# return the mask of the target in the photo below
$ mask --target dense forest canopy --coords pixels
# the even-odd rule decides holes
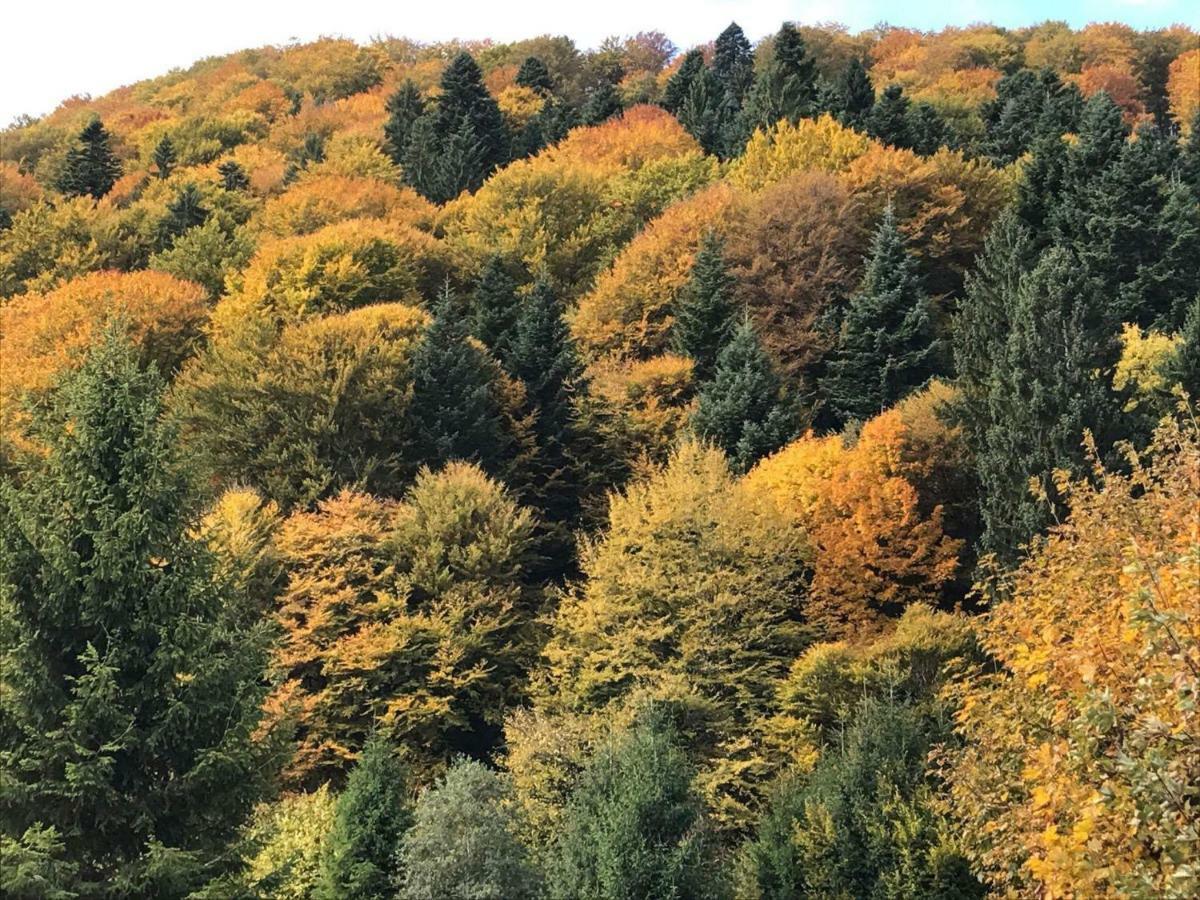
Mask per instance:
[[[387,898],[1196,897],[1200,889],[1200,35],[1192,29],[1044,23],[1024,29],[791,26],[754,44],[736,24],[693,49],[650,31],[585,50],[555,35],[510,43],[334,40],[241,51],[16,122],[0,134],[0,887],[3,897]]]

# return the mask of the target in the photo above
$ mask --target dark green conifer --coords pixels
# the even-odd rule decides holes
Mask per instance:
[[[111,137],[99,119],[93,119],[81,131],[74,146],[67,153],[64,166],[57,187],[68,196],[90,196],[97,199],[106,195],[121,173],[121,166],[110,146]]]
[[[549,71],[542,60],[534,56],[529,56],[524,60],[515,77],[515,84],[526,87],[544,96],[551,94],[554,89],[554,83]]]
[[[179,190],[174,198],[168,205],[165,217],[160,221],[158,231],[158,244],[161,250],[170,247],[174,240],[192,228],[204,224],[210,213],[203,203],[203,196],[195,183],[188,183]]]
[[[745,132],[747,137],[757,128],[766,128],[783,119],[793,122],[814,114],[817,102],[817,91],[815,62],[808,54],[802,37],[794,26],[785,22],[775,37],[772,57],[758,75],[746,101],[744,112]]]
[[[875,91],[869,75],[861,60],[855,56],[848,64],[840,84],[840,104],[837,110],[839,119],[844,125],[861,130],[865,130],[872,110],[875,104]]]
[[[501,362],[506,359],[519,311],[516,281],[509,272],[507,263],[501,255],[495,253],[486,263],[471,297],[471,334],[488,347]]]
[[[703,382],[711,378],[716,368],[718,355],[731,336],[737,321],[732,297],[733,279],[728,273],[724,255],[724,241],[714,232],[708,232],[702,240],[687,284],[681,292],[675,307],[672,340],[675,351],[694,360],[696,380]]]
[[[248,177],[242,167],[236,161],[228,160],[218,165],[218,172],[221,176],[223,188],[228,191],[246,191],[250,185]]]
[[[153,151],[153,162],[156,168],[158,177],[164,179],[169,176],[177,161],[177,155],[173,143],[168,136],[164,135]]]
[[[690,93],[693,82],[706,68],[702,51],[695,49],[688,52],[684,57],[679,67],[668,81],[663,93],[662,106],[670,112],[679,116]]]
[[[384,148],[389,157],[398,164],[403,164],[408,144],[415,122],[425,111],[425,102],[417,85],[410,79],[406,79],[396,91],[388,99],[386,105],[387,119],[384,125]]]
[[[596,125],[622,112],[623,104],[619,93],[614,85],[610,82],[604,81],[589,94],[580,111],[580,118],[583,125]]]
[[[923,156],[931,156],[944,146],[952,146],[954,142],[952,131],[947,122],[931,104],[920,102],[910,106],[908,127],[911,150]]]
[[[912,147],[909,111],[910,101],[904,94],[901,85],[892,84],[886,87],[867,118],[866,125],[868,133],[886,145],[897,148],[907,149]]]

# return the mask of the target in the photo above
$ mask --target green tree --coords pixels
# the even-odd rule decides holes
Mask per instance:
[[[623,102],[615,86],[610,82],[604,81],[589,94],[580,111],[580,121],[586,125],[597,125],[622,112],[623,108]]]
[[[795,122],[804,117],[813,115],[816,109],[817,91],[815,62],[807,53],[803,38],[794,26],[786,22],[776,34],[772,57],[761,70],[747,99],[744,111],[744,129],[747,137],[758,127],[767,128],[784,119]]]
[[[677,744],[673,728],[653,711],[649,720],[635,726],[627,735],[600,749],[585,770],[568,804],[559,843],[547,866],[551,896],[596,898],[602,900],[637,897],[703,897],[717,894],[715,878],[705,867],[705,843],[700,801],[693,792],[691,765]]]
[[[158,177],[165,179],[173,170],[177,161],[177,155],[173,143],[168,136],[164,135],[153,151],[152,160],[157,170]]]
[[[384,125],[384,148],[390,158],[398,164],[403,164],[410,137],[415,123],[425,113],[425,102],[417,85],[410,79],[406,79],[401,85],[388,99],[386,105],[387,119]]]
[[[276,742],[254,734],[260,723],[269,630],[237,590],[217,580],[210,552],[195,530],[199,512],[191,479],[180,454],[174,428],[161,412],[162,381],[154,371],[139,370],[135,352],[116,326],[110,326],[79,369],[62,380],[37,418],[37,435],[48,450],[45,459],[0,488],[0,631],[3,635],[3,690],[0,694],[0,781],[0,827],[10,840],[37,828],[54,828],[73,867],[69,889],[90,897],[183,896],[228,868],[228,844],[271,778]]]
[[[867,420],[924,384],[939,371],[940,346],[934,334],[931,303],[923,289],[915,261],[908,251],[893,210],[889,205],[876,232],[861,289],[850,299],[822,388],[832,412],[840,421]]]
[[[228,160],[218,165],[218,172],[221,176],[223,188],[228,191],[245,191],[250,187],[249,180],[243,168],[236,161]]]
[[[93,119],[80,132],[74,145],[68,150],[65,161],[57,186],[60,191],[69,196],[89,196],[98,199],[108,193],[121,173],[121,165],[110,146],[110,135],[99,119]]]
[[[1075,131],[1084,100],[1075,85],[1065,85],[1054,71],[1047,69],[1037,72],[1027,68],[1002,77],[997,85],[997,96],[981,105],[980,114],[984,127],[982,151],[997,164],[1006,165],[1015,161],[1031,148],[1040,133],[1060,137],[1063,133]]]
[[[786,394],[779,375],[760,343],[749,316],[743,318],[718,356],[714,377],[700,388],[697,408],[692,420],[692,427],[696,434],[714,442],[726,452],[734,469],[744,473],[762,457],[778,449],[795,435],[800,424],[794,402]]]
[[[710,72],[716,87],[713,108],[715,112],[716,150],[724,159],[736,156],[743,149],[746,137],[743,109],[754,81],[754,53],[748,40],[737,22],[732,22],[717,38],[714,45],[713,59]]]
[[[691,80],[687,93],[677,114],[679,121],[707,153],[717,154],[721,149],[722,121],[722,89],[711,69],[703,66],[701,58],[701,65]]]
[[[157,241],[160,249],[170,248],[177,239],[193,228],[204,224],[210,214],[199,188],[193,183],[188,183],[179,191],[168,205],[166,214],[159,223]]]
[[[904,94],[901,85],[892,84],[886,87],[866,118],[866,129],[868,134],[889,146],[903,149],[912,148],[912,139],[910,124],[910,101]]]
[[[865,130],[875,103],[875,91],[869,75],[862,62],[857,56],[848,63],[839,85],[839,97],[838,118],[845,125],[861,130]]]
[[[509,344],[512,340],[519,309],[516,281],[509,272],[509,267],[503,256],[494,253],[487,261],[471,296],[471,334],[485,345],[502,361],[506,359]]]
[[[376,900],[393,897],[397,882],[396,859],[401,839],[412,823],[413,817],[407,789],[407,772],[397,759],[390,743],[378,734],[367,741],[357,764],[350,774],[343,793],[338,797],[332,830],[324,847],[321,882],[316,893],[319,900],[338,900],[349,897]]]
[[[398,858],[403,874],[399,896],[405,900],[439,900],[450,897],[465,900],[523,900],[539,896],[540,878],[516,836],[519,830],[510,797],[512,791],[505,777],[477,761],[459,757],[436,784],[422,793],[417,803],[412,826],[404,836]]]
[[[693,83],[706,69],[702,50],[694,49],[686,54],[678,68],[668,81],[664,89],[662,106],[670,112],[679,116],[690,93]]]
[[[527,87],[544,96],[551,94],[554,89],[554,82],[544,62],[536,56],[529,56],[524,60],[515,77],[515,83],[520,86]]]
[[[692,267],[688,283],[680,293],[675,309],[675,320],[672,326],[672,340],[675,351],[692,359],[697,380],[705,381],[711,378],[716,370],[718,356],[731,337],[736,324],[735,309],[732,295],[734,280],[728,271],[724,255],[724,242],[716,232],[709,231],[703,238]]]
[[[953,132],[941,114],[930,103],[920,102],[910,106],[908,126],[911,149],[923,156],[934,155],[942,146],[952,146],[954,142]]]

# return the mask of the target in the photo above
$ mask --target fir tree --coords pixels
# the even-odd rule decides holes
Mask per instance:
[[[692,419],[692,427],[696,434],[712,441],[726,452],[732,468],[739,472],[748,471],[758,460],[781,447],[797,433],[798,417],[793,401],[785,395],[781,381],[770,359],[761,345],[749,316],[743,318],[718,356],[716,370],[711,380],[700,387],[697,410]]]
[[[1200,197],[1200,109],[1198,109],[1192,121],[1190,130],[1186,138],[1181,141],[1179,168],[1182,181],[1194,192],[1196,197]]]
[[[544,62],[535,56],[529,56],[524,60],[515,77],[515,83],[520,86],[527,87],[544,96],[551,94],[554,89],[553,80]]]
[[[713,376],[719,354],[730,338],[736,323],[732,297],[733,279],[728,273],[724,255],[724,242],[715,232],[708,232],[703,238],[687,284],[681,293],[675,308],[675,321],[672,327],[672,339],[675,351],[694,360],[696,380],[705,381]]]
[[[1056,136],[1075,130],[1082,105],[1082,98],[1075,85],[1064,85],[1056,73],[1048,69],[1039,72],[1023,69],[1002,78],[997,86],[997,97],[981,105],[980,115],[984,125],[983,152],[999,165],[1012,163],[1030,149],[1039,133],[1052,133]]]
[[[110,136],[99,119],[93,119],[79,134],[76,144],[69,149],[57,186],[67,196],[89,196],[98,199],[108,193],[121,173],[121,166],[110,146]]]
[[[623,104],[620,95],[612,82],[604,81],[589,94],[580,111],[580,119],[584,125],[597,125],[622,112]]]
[[[674,115],[679,116],[690,93],[693,82],[706,68],[702,51],[695,49],[686,54],[678,68],[668,81],[663,93],[662,106]]]
[[[950,127],[941,115],[931,104],[921,102],[910,106],[908,127],[911,150],[923,156],[934,155],[942,146],[951,146],[954,141]]]
[[[759,74],[747,99],[744,111],[745,126],[744,130],[747,137],[757,128],[769,127],[782,119],[794,122],[815,112],[817,100],[816,69],[814,60],[807,54],[803,39],[794,26],[785,22],[775,37],[772,57]]]
[[[406,79],[396,91],[388,99],[386,105],[387,119],[384,125],[384,148],[390,158],[398,164],[403,164],[410,137],[415,123],[425,113],[425,102],[417,85],[410,79]]]
[[[939,347],[934,334],[931,304],[923,289],[914,259],[910,255],[890,205],[876,231],[861,288],[851,299],[843,319],[837,344],[822,386],[831,409],[841,421],[865,420],[881,412],[924,384],[938,372]]]
[[[165,217],[160,221],[158,229],[158,242],[160,249],[170,247],[174,240],[192,228],[203,224],[208,219],[209,211],[203,204],[203,198],[197,186],[188,182],[168,205]]]
[[[866,118],[866,126],[868,133],[886,145],[902,149],[912,148],[909,113],[910,101],[904,94],[901,86],[893,84],[886,87]]]
[[[747,97],[754,81],[754,54],[740,26],[732,22],[718,37],[715,43],[711,73],[716,89],[711,109],[715,115],[714,127],[716,152],[723,158],[730,158],[740,153],[746,142],[746,123],[743,112]]]
[[[1180,332],[1182,340],[1173,357],[1166,365],[1166,374],[1170,383],[1180,385],[1194,404],[1200,399],[1200,293],[1187,306]]]
[[[270,631],[252,602],[218,577],[210,553],[197,536],[197,498],[172,425],[162,412],[162,382],[155,372],[138,369],[136,353],[114,326],[109,326],[80,369],[62,380],[36,418],[36,433],[47,452],[20,479],[0,486],[0,621],[5,687],[0,696],[0,781],[0,829],[6,837],[25,835],[36,824],[55,830],[74,869],[69,889],[86,897],[183,896],[229,869],[228,843],[266,787],[279,742],[254,735],[260,723]]]
[[[703,860],[704,847],[699,801],[692,791],[690,764],[677,746],[672,727],[655,716],[615,744],[601,749],[586,769],[567,807],[562,834],[549,866],[550,897],[592,897],[601,900],[638,897],[695,897],[715,893]]]
[[[721,150],[722,99],[722,91],[718,81],[710,69],[702,66],[691,81],[689,91],[678,113],[678,118],[684,127],[707,153],[715,154]]]
[[[837,109],[839,119],[844,125],[861,130],[865,129],[875,102],[875,90],[868,73],[861,60],[856,57],[849,62],[840,82],[840,104]]]
[[[1060,134],[1048,128],[1037,135],[1032,146],[1032,158],[1024,168],[1018,185],[1015,207],[1021,220],[1043,247],[1050,237],[1049,224],[1055,216],[1066,187],[1067,157],[1067,146]]]
[[[228,191],[246,191],[250,185],[249,180],[243,168],[236,162],[231,159],[218,165],[218,173],[221,177],[223,188]]]
[[[164,135],[153,151],[152,159],[157,171],[159,178],[165,179],[173,170],[177,161],[177,155],[173,144],[169,136]]]
[[[498,359],[505,362],[519,311],[516,280],[510,275],[504,257],[495,253],[486,263],[472,295],[471,312],[471,334],[489,348]]]
[[[470,341],[466,326],[447,287],[439,300],[433,320],[412,360],[413,398],[409,409],[410,431],[415,435],[420,461],[434,469],[451,460],[475,461],[491,474],[499,473],[506,459],[510,441],[505,429],[501,401],[495,381],[495,371],[484,350]]]
[[[333,828],[324,847],[321,877],[317,897],[321,900],[338,900],[349,897],[377,900],[393,897],[400,873],[396,873],[396,861],[401,839],[412,823],[412,811],[407,789],[407,773],[387,741],[377,734],[368,740],[342,794],[338,797]]]

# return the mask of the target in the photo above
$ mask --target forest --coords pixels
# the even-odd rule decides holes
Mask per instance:
[[[14,900],[89,898],[519,900],[1200,897],[1200,34],[1184,25],[1152,31],[1051,21],[1023,29],[782,26],[755,43],[735,24],[690,50],[648,31],[585,49],[554,35],[510,43],[327,39],[240,51],[16,121],[0,133],[0,892]]]

